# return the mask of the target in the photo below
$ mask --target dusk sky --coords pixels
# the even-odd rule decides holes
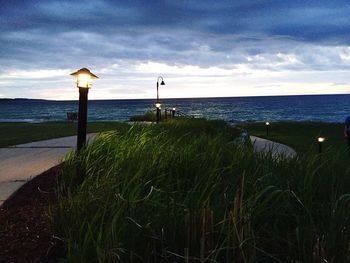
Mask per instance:
[[[190,1],[174,0],[154,1],[148,0],[136,1],[106,0],[68,1],[2,0],[0,10],[0,98],[7,98],[78,99],[78,93],[71,73],[85,66],[101,78],[94,82],[89,94],[90,99],[156,98],[156,78],[163,75],[166,85],[160,88],[160,98],[197,97],[249,96],[273,95],[350,93],[350,2],[333,0],[321,1],[280,0],[272,1],[257,0],[235,1]]]

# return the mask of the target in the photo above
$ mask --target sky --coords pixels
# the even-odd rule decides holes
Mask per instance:
[[[87,0],[83,1],[67,0],[1,0],[0,11],[0,98],[35,98],[59,100],[78,100],[78,92],[73,78],[69,74],[85,66],[100,78],[93,82],[89,95],[89,99],[130,99],[155,98],[157,77],[162,75],[166,85],[160,87],[160,98],[254,96],[310,94],[335,94],[350,93],[350,1],[296,0],[247,0],[243,1],[175,0],[154,1],[150,0]]]

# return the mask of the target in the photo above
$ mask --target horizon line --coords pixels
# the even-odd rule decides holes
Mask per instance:
[[[236,98],[248,98],[269,97],[279,97],[312,96],[327,96],[346,95],[350,95],[350,91],[349,93],[332,93],[310,94],[293,94],[271,95],[256,95],[248,96],[250,95],[242,96],[228,96],[206,97],[174,97],[160,98],[160,100],[166,100],[187,99],[215,99]],[[70,99],[56,100],[52,99],[32,98],[0,98],[0,100],[34,100],[55,101],[79,101],[79,99]],[[156,98],[112,98],[110,99],[89,99],[89,101],[99,101],[118,100],[151,100]]]

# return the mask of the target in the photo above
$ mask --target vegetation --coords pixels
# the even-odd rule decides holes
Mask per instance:
[[[143,115],[138,115],[130,117],[130,121],[143,122],[141,121],[147,122],[145,121],[150,122],[156,122],[156,114],[154,112],[150,111]]]
[[[65,163],[58,193],[58,204],[53,213],[53,226],[58,236],[64,240],[67,250],[66,261],[71,262],[345,262],[349,261],[350,222],[349,167],[334,154],[302,155],[289,159],[281,157],[276,160],[269,154],[255,154],[251,147],[239,145],[233,142],[239,133],[223,122],[217,121],[174,119],[158,125],[132,126],[128,131],[106,132],[78,155],[70,155]]]
[[[67,136],[76,135],[77,133],[77,123],[65,122],[46,122],[42,123],[0,123],[0,147],[4,147],[23,143],[42,140],[55,138]],[[110,122],[89,122],[87,125],[87,132],[97,132],[115,129],[126,129],[130,126],[126,123]]]
[[[325,137],[324,148],[329,151],[345,151],[347,144],[344,134],[344,125],[339,123],[306,122],[278,122],[269,124],[269,137],[266,136],[266,128],[265,123],[246,123],[239,126],[247,130],[249,134],[283,143],[292,147],[298,152],[303,153],[310,151],[317,152],[317,138],[320,136]]]
[[[143,115],[139,115],[133,116],[130,117],[130,121],[143,122],[156,122],[156,112],[154,111],[149,111]],[[173,118],[172,115],[172,113],[169,109],[167,112],[163,111],[162,110],[161,117],[160,121],[166,121]],[[176,118],[184,118],[193,117],[191,116],[190,116],[180,112],[181,111],[177,111],[177,115]]]

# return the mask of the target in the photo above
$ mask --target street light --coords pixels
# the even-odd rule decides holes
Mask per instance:
[[[165,83],[162,76],[159,76],[157,79],[157,93],[156,108],[157,110],[156,115],[157,119],[157,123],[159,123],[161,112],[160,106],[159,95],[159,80],[161,79],[160,85],[165,85]]]
[[[319,152],[320,153],[322,153],[322,145],[325,140],[325,138],[323,137],[318,137]]]
[[[270,123],[268,122],[265,123],[266,127],[266,136],[270,135],[269,134],[269,127]]]
[[[174,106],[172,109],[172,116],[174,119],[175,115],[176,109]]]
[[[78,153],[81,149],[86,143],[86,137],[87,115],[87,107],[88,95],[88,91],[91,86],[91,80],[93,79],[97,79],[98,77],[92,73],[91,73],[89,69],[85,68],[82,68],[77,71],[69,75],[73,75],[76,79],[76,83],[79,90],[79,100],[78,123],[78,130],[77,147],[77,151]]]
[[[155,104],[157,112],[156,118],[157,117],[156,121],[158,122],[156,123],[159,123],[160,117],[161,107],[161,103],[158,102]]]

